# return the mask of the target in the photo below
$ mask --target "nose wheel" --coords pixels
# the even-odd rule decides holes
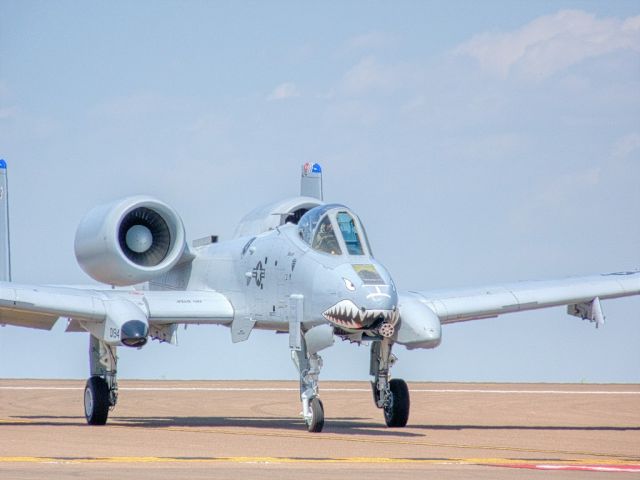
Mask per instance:
[[[384,407],[383,406],[385,422],[388,427],[405,427],[408,421],[410,406],[410,399],[408,387],[405,381],[401,379],[392,379],[389,383],[389,390]]]
[[[310,415],[304,419],[305,421],[309,432],[321,432],[323,428],[324,424],[324,410],[322,401],[318,397],[314,397],[309,404],[309,411]]]

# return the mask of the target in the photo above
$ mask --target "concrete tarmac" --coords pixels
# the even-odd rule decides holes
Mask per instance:
[[[121,381],[119,402],[105,427],[87,426],[82,411],[84,381],[0,380],[0,479],[78,478],[157,479],[192,478],[253,478],[270,479],[348,477],[374,479],[435,478],[465,479],[536,478],[550,475],[554,478],[640,478],[640,385],[469,384],[411,383],[411,415],[407,428],[386,429],[381,411],[374,407],[369,385],[364,382],[321,382],[326,421],[323,433],[308,433],[301,418],[297,383],[276,381]]]

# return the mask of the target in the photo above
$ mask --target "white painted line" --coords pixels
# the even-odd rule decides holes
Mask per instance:
[[[636,473],[640,472],[640,467],[635,465],[623,466],[579,465],[535,465],[531,468],[541,470],[555,470],[578,471],[586,471],[609,472],[632,472]]]
[[[572,395],[640,395],[640,391],[614,391],[548,390],[512,390],[480,389],[409,389],[413,393],[461,393],[484,394],[488,393],[493,394],[549,394]],[[279,387],[120,387],[119,391],[183,391],[190,392],[194,391],[229,392],[237,392],[294,391],[299,391],[299,388]],[[0,390],[81,390],[85,387],[27,386],[0,386]],[[370,388],[321,388],[321,391],[328,392],[370,392]]]
[[[562,394],[579,395],[583,394],[594,395],[640,395],[640,391],[598,391],[564,390],[504,390],[470,389],[410,389],[411,392],[453,393],[482,393],[505,394]]]
[[[0,386],[0,390],[81,390],[83,387],[59,387],[37,386]]]

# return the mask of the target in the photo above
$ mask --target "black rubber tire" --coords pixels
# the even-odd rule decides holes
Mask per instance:
[[[408,421],[410,408],[410,398],[408,386],[404,380],[400,379],[392,379],[389,383],[391,397],[389,402],[384,408],[384,414],[386,425],[389,427],[405,427]]]
[[[110,406],[109,397],[109,389],[107,383],[102,377],[96,376],[92,376],[87,380],[84,395],[84,404],[85,416],[88,424],[93,425],[105,425],[107,420]]]
[[[322,402],[318,397],[314,397],[310,403],[310,407],[312,414],[312,418],[307,422],[308,432],[321,432],[323,428],[324,424],[324,410]]]

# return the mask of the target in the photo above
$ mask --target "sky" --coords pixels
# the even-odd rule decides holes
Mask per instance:
[[[139,193],[157,196],[180,212],[190,239],[212,234],[229,239],[241,217],[256,206],[299,193],[300,164],[309,161],[323,165],[325,200],[348,204],[365,223],[376,258],[388,268],[400,290],[466,287],[640,268],[640,5],[637,1],[435,2],[424,1],[270,2],[222,1],[51,2],[0,0],[0,155],[9,165],[13,281],[36,284],[92,284],[76,263],[73,250],[74,231],[83,215],[95,205]],[[602,302],[607,324],[601,330],[556,308],[446,326],[438,349],[411,351],[399,346],[393,376],[415,381],[573,382],[640,382],[640,297]],[[179,331],[179,347],[151,342],[141,350],[119,349],[120,378],[212,379],[297,379],[285,335],[254,331],[247,343],[233,344],[225,327],[195,326]],[[88,375],[87,334],[65,333],[62,321],[50,332],[9,327],[0,328],[0,378],[83,378]],[[368,380],[369,348],[339,341],[325,352],[321,379]]]

